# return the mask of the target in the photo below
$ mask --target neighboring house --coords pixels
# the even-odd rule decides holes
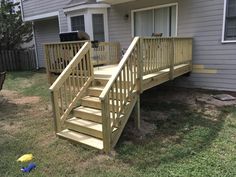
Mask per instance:
[[[122,48],[127,48],[134,36],[150,36],[155,32],[163,33],[163,36],[175,36],[194,37],[193,52],[193,72],[190,77],[178,79],[174,82],[180,82],[190,87],[194,87],[236,91],[236,0],[96,0],[22,0],[23,19],[26,21],[34,21],[34,26],[35,42],[37,49],[37,54],[40,67],[44,67],[43,43],[59,41],[59,33],[77,30],[82,30],[87,32],[90,36],[92,40],[109,41],[117,41],[121,43]]]

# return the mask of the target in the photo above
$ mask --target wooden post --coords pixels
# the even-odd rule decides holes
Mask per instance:
[[[189,63],[190,67],[190,71],[194,70],[193,69],[192,65],[193,67],[192,59],[193,61],[193,53],[192,55],[193,47],[193,39],[189,39],[190,42],[189,43],[190,50],[189,53],[190,57],[189,55],[190,59],[189,57],[190,62]],[[187,49],[187,46],[186,47]]]
[[[103,131],[103,144],[104,152],[107,154],[109,154],[111,150],[111,128],[110,115],[109,100],[109,96],[106,96],[104,101],[103,99],[101,103],[102,105],[102,118],[103,118],[102,123],[103,129],[102,127]]]
[[[137,101],[135,105],[135,110],[134,108],[135,112],[135,125],[136,129],[140,130],[140,95],[138,95]]]
[[[51,92],[52,107],[54,115],[54,128],[56,133],[60,132],[61,130],[60,113],[58,112],[60,112],[57,99],[59,96],[59,95],[58,91],[54,91],[56,92]]]
[[[46,61],[46,70],[48,78],[48,83],[51,84],[53,83],[52,75],[50,69],[50,63],[49,59],[50,61],[48,50],[48,46],[46,45],[44,45],[44,57]]]
[[[137,57],[138,62],[137,65],[138,63],[137,69],[138,67],[137,72],[138,76],[137,80],[138,94],[141,94],[143,91],[143,81],[142,83],[143,79],[143,40],[141,37],[139,40],[138,55],[138,59]]]
[[[171,48],[170,53],[171,51],[170,58],[170,67],[169,76],[170,80],[173,80],[174,76],[174,67],[175,53],[175,47],[174,43],[175,41],[174,40],[176,39],[172,38],[171,41]]]

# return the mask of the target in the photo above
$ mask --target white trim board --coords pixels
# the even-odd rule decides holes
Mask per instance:
[[[227,4],[227,0],[224,0],[224,6],[223,19],[222,34],[222,41],[221,42],[226,44],[227,43],[236,43],[236,40],[225,40],[225,32],[226,18]]]
[[[178,3],[168,3],[170,4],[165,4],[161,5],[153,6],[145,8],[135,9],[136,10],[131,10],[131,23],[132,37],[134,37],[134,13],[137,12],[143,11],[147,10],[158,9],[166,7],[176,6],[176,37],[178,33],[178,14],[179,16],[178,9]]]
[[[110,5],[106,4],[86,4],[84,5],[79,5],[72,7],[64,8],[64,13],[67,13],[73,11],[87,9],[94,9],[107,8],[111,7]]]
[[[38,15],[27,17],[24,18],[24,21],[32,21],[36,20],[45,19],[47,18],[59,16],[59,11],[54,11],[56,12],[52,12]]]

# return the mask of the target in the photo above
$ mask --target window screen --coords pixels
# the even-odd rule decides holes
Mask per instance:
[[[104,28],[104,21],[103,14],[93,14],[92,17],[93,26],[93,30],[94,40],[101,41],[105,41]]]
[[[85,30],[84,15],[79,16],[71,17],[71,27],[72,31],[85,31]]]
[[[225,40],[236,40],[236,0],[227,0],[226,18],[225,21]]]

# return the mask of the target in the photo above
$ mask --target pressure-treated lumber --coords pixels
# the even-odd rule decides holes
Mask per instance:
[[[120,137],[133,109],[135,117],[135,127],[140,130],[140,96],[142,92],[187,73],[192,71],[192,38],[145,38],[135,37],[129,48],[118,65],[114,65],[98,67],[94,70],[90,57],[90,48],[83,46],[79,53],[67,64],[66,68],[57,79],[50,89],[52,90],[52,96],[55,126],[55,130],[59,136],[68,139],[100,149],[108,153],[114,148]],[[59,69],[62,66],[58,65]]]
[[[73,131],[66,129],[64,130],[59,133],[57,133],[58,136],[62,138],[68,139],[74,141],[78,143],[84,144],[91,147],[98,149],[103,150],[103,141],[100,139],[89,136],[78,132]]]

